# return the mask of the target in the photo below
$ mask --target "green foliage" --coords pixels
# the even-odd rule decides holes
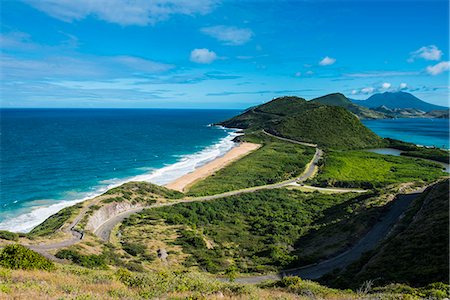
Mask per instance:
[[[105,194],[111,195],[118,194],[122,194],[123,198],[130,200],[132,195],[135,194],[145,198],[149,196],[155,195],[163,197],[169,199],[179,199],[183,197],[183,194],[177,191],[171,190],[159,185],[154,184],[146,182],[128,182],[118,187],[108,190]]]
[[[138,274],[122,269],[118,269],[115,274],[119,281],[131,288],[139,291],[140,296],[144,298],[156,298],[171,292],[178,292],[182,293],[189,292],[191,293],[200,292],[205,295],[220,291],[231,293],[236,296],[248,294],[252,291],[252,287],[228,283],[221,282],[207,276],[203,273],[191,272],[178,272],[166,271],[142,273]]]
[[[183,247],[183,251],[192,254],[186,262],[187,266],[196,265],[212,273],[225,272],[233,265],[241,272],[261,272],[279,270],[289,265],[296,259],[293,247],[298,239],[307,232],[314,225],[314,221],[321,219],[329,208],[353,199],[355,194],[330,195],[317,193],[303,193],[297,190],[276,189],[262,191],[234,196],[212,201],[204,202],[182,203],[177,205],[146,210],[132,218],[125,220],[122,226],[134,226],[138,228],[146,224],[151,224],[155,220],[163,219],[166,223],[176,225],[183,225],[179,231],[180,236],[175,242]],[[207,241],[211,243],[207,248]]]
[[[357,149],[375,147],[380,146],[382,141],[378,136],[363,125],[357,117],[345,109],[340,107],[321,105],[310,103],[303,110],[285,118],[280,123],[267,128],[268,131],[279,135],[297,140],[308,142],[315,143],[323,147],[337,149]]]
[[[53,263],[46,258],[39,254],[19,244],[13,244],[7,246],[1,250],[0,255],[0,266],[11,269],[21,269],[30,270],[34,269],[45,270],[53,270],[55,267]]]
[[[365,127],[355,115],[343,107],[324,105],[316,101],[304,101],[303,99],[295,97],[282,97],[273,100],[267,103],[253,108],[236,117],[221,123],[223,126],[253,130],[264,129],[269,132],[282,136],[296,140],[315,143],[323,147],[339,149],[354,149],[374,147],[378,147],[382,145],[382,139]]]
[[[401,141],[393,139],[387,138],[386,137],[387,147],[396,149],[404,151],[400,155],[415,157],[423,158],[432,160],[447,163],[449,163],[450,157],[450,151],[437,148],[433,148],[419,147],[411,143]]]
[[[405,283],[415,286],[422,286],[434,282],[449,282],[448,268],[449,264],[449,229],[448,225],[449,215],[449,181],[445,180],[429,188],[420,196],[416,198],[389,238],[376,249],[366,254],[358,261],[349,266],[344,272],[325,278],[324,282],[339,287],[346,286],[353,287],[367,280],[374,280],[375,285],[381,285],[392,282]]]
[[[138,243],[134,243],[124,242],[122,245],[123,250],[127,252],[129,254],[133,256],[136,256],[145,254],[146,250],[146,246],[142,244]]]
[[[380,119],[388,117],[385,114],[353,103],[341,93],[335,93],[327,95],[317,98],[311,100],[312,103],[318,103],[333,106],[337,106],[342,107],[350,111],[362,119]]]
[[[323,164],[320,168],[319,174],[312,181],[312,183],[322,186],[355,187],[371,188],[376,187],[382,187],[389,184],[416,181],[430,182],[439,178],[445,174],[438,164],[420,159],[415,159],[385,155],[362,151],[347,151],[345,152],[331,151],[326,154]]]
[[[188,195],[197,196],[212,195],[234,190],[263,185],[271,184],[293,178],[300,175],[303,171],[306,165],[312,158],[315,151],[313,148],[281,141],[266,137],[261,148],[224,168],[203,180],[193,185],[189,190]]]
[[[19,237],[20,236],[16,233],[8,231],[2,230],[0,230],[0,239],[15,241],[18,241]]]
[[[55,256],[61,259],[66,259],[71,261],[74,263],[84,267],[89,268],[103,269],[107,268],[107,267],[104,255],[84,255],[75,250],[67,249],[62,249],[57,252]]]
[[[46,236],[54,233],[60,228],[74,215],[79,212],[82,205],[81,203],[68,207],[64,208],[55,214],[54,214],[48,218],[43,222],[31,230],[28,235],[31,237]]]
[[[277,281],[268,283],[260,286],[263,288],[272,288],[277,287],[292,293],[314,299],[335,298],[339,296],[343,298],[353,298],[354,293],[350,291],[344,291],[333,289],[323,286],[316,282],[308,280],[303,280],[300,278],[295,276],[291,277],[289,276]]]

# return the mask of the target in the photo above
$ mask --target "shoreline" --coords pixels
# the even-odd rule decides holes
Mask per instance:
[[[172,189],[180,192],[184,192],[191,186],[198,181],[207,177],[211,175],[217,171],[234,162],[254,151],[261,147],[261,145],[252,143],[244,142],[233,148],[227,152],[222,156],[218,157],[206,164],[200,167],[189,173],[184,175],[165,185],[163,185],[167,188]]]
[[[150,182],[159,185],[164,186],[188,174],[192,173],[217,159],[225,156],[231,151],[236,148],[237,143],[232,140],[238,135],[235,129],[226,128],[228,134],[216,142],[196,152],[183,155],[180,159],[175,162],[154,170],[148,173],[120,179],[105,186],[101,187],[95,191],[80,194],[80,198],[76,199],[60,199],[49,205],[32,207],[30,211],[22,213],[14,217],[0,221],[0,230],[4,230],[21,233],[27,233],[51,216],[68,207],[91,200],[101,195],[114,188],[133,181],[141,181]],[[215,126],[219,129],[226,129],[220,126]]]

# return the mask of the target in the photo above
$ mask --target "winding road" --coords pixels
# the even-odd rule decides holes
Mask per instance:
[[[360,258],[363,253],[373,249],[386,237],[413,200],[423,192],[424,188],[414,192],[415,193],[398,195],[392,204],[389,210],[370,230],[366,235],[362,238],[350,249],[330,259],[315,264],[293,269],[285,270],[278,274],[273,274],[257,276],[253,276],[237,278],[235,282],[246,283],[259,283],[266,280],[273,280],[280,279],[285,276],[298,276],[304,279],[316,279],[338,268],[343,268]]]
[[[258,283],[265,280],[272,279],[279,279],[286,275],[299,276],[306,279],[316,279],[337,268],[343,268],[360,257],[362,253],[372,249],[382,240],[387,236],[392,227],[407,208],[410,202],[418,196],[421,191],[416,191],[415,193],[399,195],[393,202],[388,212],[354,247],[330,259],[320,262],[316,264],[294,269],[286,270],[278,274],[263,275],[237,278],[236,281],[243,283]],[[116,215],[107,220],[96,228],[93,233],[105,241],[109,241],[111,232],[115,226],[131,215],[148,208],[154,208],[192,202],[209,201],[230,196],[255,192],[260,190],[281,188],[291,186],[302,186],[308,189],[337,192],[341,193],[346,192],[355,192],[362,193],[368,190],[324,188],[320,188],[308,186],[303,186],[301,183],[314,176],[316,171],[318,162],[323,155],[323,151],[318,148],[316,144],[307,143],[276,136],[265,131],[262,132],[267,135],[285,141],[310,147],[316,148],[315,154],[303,173],[299,177],[273,184],[242,189],[204,197],[186,198],[172,202],[156,204],[150,206],[136,207]],[[77,243],[83,238],[83,233],[78,232],[75,228],[90,207],[97,203],[92,203],[83,209],[65,231],[71,233],[72,238],[51,244],[28,246],[32,249],[50,258],[53,256],[46,251],[67,247]]]

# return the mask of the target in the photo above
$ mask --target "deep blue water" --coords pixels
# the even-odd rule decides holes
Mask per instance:
[[[388,137],[413,143],[426,146],[432,146],[449,149],[449,119],[433,119],[411,118],[409,119],[394,119],[372,120],[364,120],[363,123],[373,131],[382,137]]]
[[[1,142],[0,221],[0,228],[15,230],[28,230],[51,214],[70,203],[96,194],[135,176],[143,175],[137,178],[161,184],[166,183],[192,170],[196,166],[224,153],[232,144],[228,130],[207,126],[235,115],[239,111],[227,110],[101,109],[1,109]],[[179,162],[175,167],[166,166]]]

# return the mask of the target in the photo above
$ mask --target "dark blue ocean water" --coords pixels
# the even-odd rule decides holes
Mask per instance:
[[[413,143],[426,146],[432,146],[449,149],[449,119],[433,119],[411,118],[409,119],[395,119],[373,120],[364,120],[363,123],[381,137],[388,137]]]
[[[222,154],[232,146],[230,131],[207,125],[236,115],[239,111],[227,110],[99,109],[2,109],[1,114],[1,141],[0,222],[0,228],[27,231],[57,210],[78,200],[95,195],[113,186],[133,178],[163,184],[191,171],[197,166]]]

